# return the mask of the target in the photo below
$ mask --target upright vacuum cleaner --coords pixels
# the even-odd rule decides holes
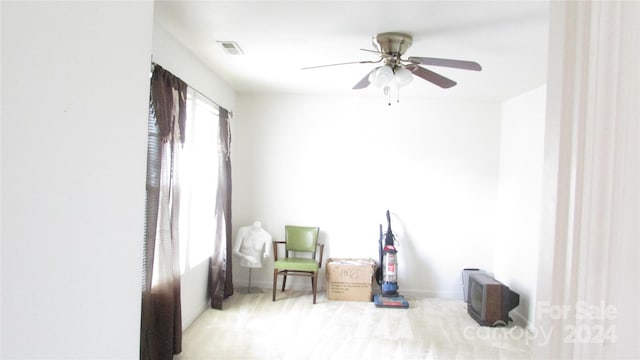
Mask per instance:
[[[409,308],[409,303],[403,296],[398,294],[397,267],[397,250],[395,246],[395,236],[392,231],[389,211],[387,210],[386,215],[388,223],[386,235],[383,236],[382,225],[380,225],[379,251],[380,259],[380,267],[376,273],[376,277],[377,281],[380,286],[381,294],[374,294],[374,302],[376,307]]]

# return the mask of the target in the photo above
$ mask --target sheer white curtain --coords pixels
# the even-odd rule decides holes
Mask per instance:
[[[542,358],[640,358],[640,316],[638,310],[640,303],[639,230],[640,180],[639,176],[640,152],[638,145],[640,141],[640,2],[597,1],[551,2],[550,51],[548,113],[545,150],[545,179],[540,264],[536,317],[538,356]]]

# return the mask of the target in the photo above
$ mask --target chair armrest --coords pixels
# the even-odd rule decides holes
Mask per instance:
[[[278,259],[278,244],[286,244],[286,242],[284,241],[273,241],[273,247],[274,261],[277,261]]]
[[[324,244],[318,244],[318,245],[320,248],[319,264],[319,268],[321,268],[323,256]]]

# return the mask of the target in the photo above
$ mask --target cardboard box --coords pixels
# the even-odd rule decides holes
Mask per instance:
[[[377,265],[375,261],[371,259],[357,259],[349,258],[345,259],[329,258],[327,262],[325,276],[326,281],[327,297],[330,300],[361,301],[372,302],[372,295],[375,272]]]

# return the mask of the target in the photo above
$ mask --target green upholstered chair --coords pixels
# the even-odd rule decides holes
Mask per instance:
[[[273,302],[276,298],[276,291],[278,275],[283,275],[282,291],[284,291],[288,275],[303,276],[311,276],[313,296],[313,303],[316,304],[316,298],[318,277],[318,273],[321,268],[324,244],[318,244],[319,231],[319,227],[310,227],[285,225],[285,241],[273,241],[274,264],[273,287]],[[279,250],[285,257],[278,257]],[[319,254],[319,258],[315,257]]]

